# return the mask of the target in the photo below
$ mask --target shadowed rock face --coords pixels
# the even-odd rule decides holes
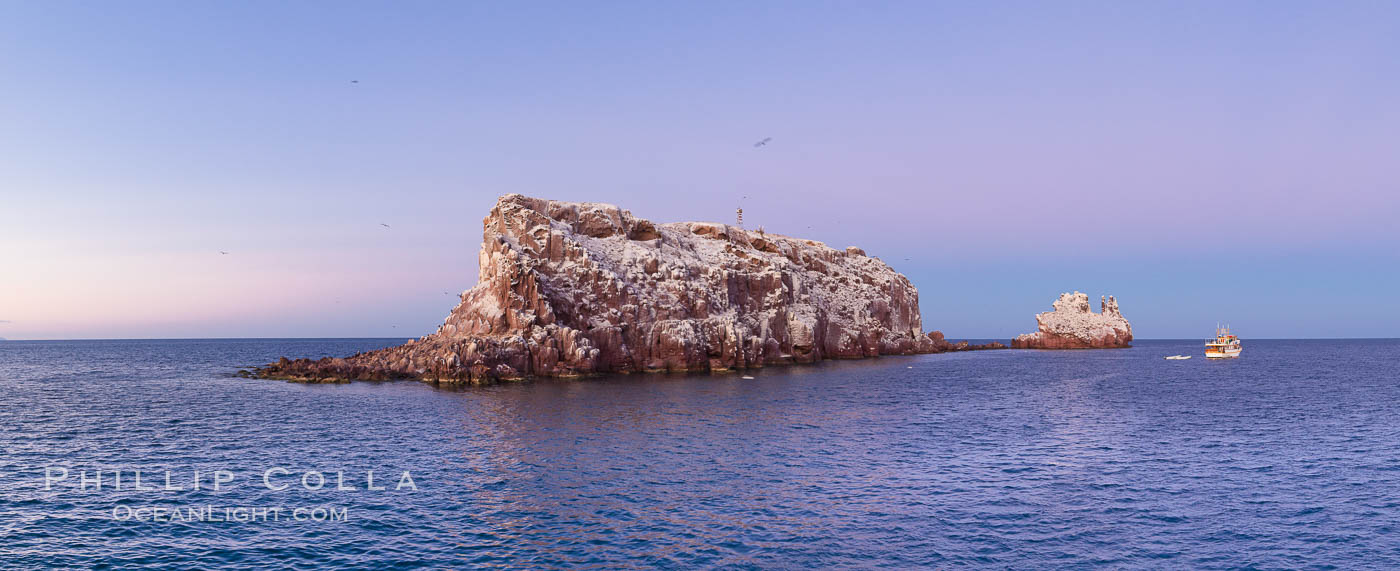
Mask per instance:
[[[514,195],[502,196],[484,221],[479,280],[435,333],[399,346],[339,359],[282,360],[257,371],[257,376],[303,380],[414,378],[447,382],[476,382],[532,376],[569,376],[608,372],[723,370],[846,358],[980,348],[947,343],[940,332],[922,333],[917,291],[904,276],[855,247],[839,251],[818,242],[702,222],[655,224],[612,205],[553,201]]]
[[[1092,313],[1087,295],[1076,291],[1072,293],[1064,293],[1053,303],[1054,311],[1041,313],[1036,316],[1039,331],[1021,335],[1012,341],[1012,348],[1053,349],[1127,348],[1133,338],[1130,324],[1120,313],[1116,299],[1111,296],[1101,299],[1101,313]]]

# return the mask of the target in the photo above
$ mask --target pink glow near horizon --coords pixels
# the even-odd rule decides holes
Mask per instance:
[[[1077,5],[690,6],[536,10],[459,5],[417,15],[386,7],[135,6],[116,14],[43,4],[19,5],[0,27],[0,125],[15,136],[0,138],[0,338],[418,335],[431,331],[474,279],[481,220],[500,193],[615,203],[656,221],[729,220],[740,202],[752,227],[866,249],[909,275],[921,292],[926,325],[959,337],[1007,337],[1034,327],[1033,316],[1064,290],[1115,294],[1143,337],[1194,336],[1218,319],[1231,319],[1253,336],[1398,335],[1400,172],[1394,133],[1400,132],[1400,42],[1390,29],[1397,8],[1389,5],[1240,3],[1228,5]],[[1223,305],[1212,292],[1223,285],[1241,293]]]

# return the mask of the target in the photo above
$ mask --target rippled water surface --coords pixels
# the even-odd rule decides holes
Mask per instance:
[[[1149,341],[1127,350],[1054,352],[1000,351],[890,358],[756,372],[753,377],[656,375],[509,384],[468,390],[441,390],[414,382],[305,385],[231,377],[233,370],[288,355],[341,355],[396,343],[397,339],[0,342],[0,565],[22,568],[53,566],[266,568],[273,565],[585,567],[918,567],[966,564],[996,567],[1400,567],[1400,341],[1248,341],[1239,361],[1205,361],[1198,341]],[[142,521],[113,518],[122,507],[344,507],[347,521]],[[80,470],[123,470],[125,489],[77,489]],[[135,491],[128,480],[136,469],[159,489],[167,469],[181,491]],[[332,475],[321,490],[303,489],[300,476],[311,469]],[[63,467],[72,475],[45,491],[45,469]],[[233,482],[213,492],[208,474],[223,469]],[[272,482],[292,485],[278,492],[263,485],[264,470],[277,467]],[[364,490],[366,470],[387,490]],[[336,471],[356,491],[335,491]],[[407,470],[416,488],[394,489]],[[1163,361],[1174,353],[1198,355],[1189,361]],[[197,469],[207,488],[190,490]]]

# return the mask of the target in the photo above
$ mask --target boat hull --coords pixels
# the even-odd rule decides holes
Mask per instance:
[[[1207,350],[1205,353],[1206,358],[1213,359],[1238,358],[1242,352],[1242,348],[1231,348],[1233,349],[1217,350]]]

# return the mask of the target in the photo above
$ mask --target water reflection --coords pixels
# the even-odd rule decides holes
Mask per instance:
[[[1034,567],[1070,565],[1212,567],[1248,551],[1257,566],[1300,567],[1319,544],[1331,545],[1330,561],[1355,568],[1387,561],[1386,530],[1398,524],[1395,450],[1400,440],[1388,406],[1400,393],[1388,366],[1400,353],[1397,342],[1256,342],[1247,358],[1223,368],[1203,361],[1164,362],[1160,355],[1190,352],[1195,342],[1149,343],[1124,351],[1058,353],[1007,351],[894,358],[760,371],[749,381],[737,375],[639,375],[577,380],[545,380],[455,391],[412,383],[300,385],[228,377],[235,365],[265,361],[281,354],[347,354],[393,340],[82,343],[0,347],[0,514],[0,562],[86,566],[132,559],[164,566],[265,567],[271,565],[378,567],[413,559],[434,567],[508,565],[531,567],[743,566],[920,567],[959,564]],[[222,466],[413,470],[420,493],[300,493],[284,498],[246,487],[200,502],[336,502],[360,516],[343,526],[122,526],[95,516],[116,501],[108,496],[45,495],[32,478],[34,469],[54,462],[190,469]],[[1346,368],[1312,366],[1319,362],[1346,362]]]

